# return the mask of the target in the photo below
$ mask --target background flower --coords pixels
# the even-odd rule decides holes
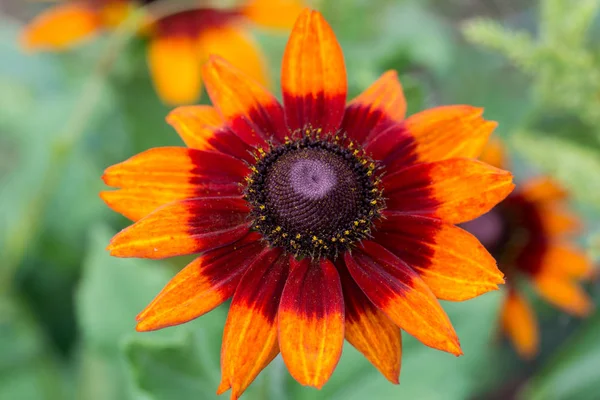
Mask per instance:
[[[268,28],[289,29],[302,6],[300,0],[251,0],[235,3],[228,7],[224,7],[216,2],[199,1],[196,10],[190,5],[187,10],[156,18],[151,13],[147,18],[147,25],[140,27],[140,33],[149,36],[148,53],[148,63],[158,95],[168,104],[187,104],[197,102],[201,92],[200,66],[213,54],[221,55],[263,84],[268,84],[267,68],[262,54],[249,31],[249,25],[254,24]],[[77,45],[104,30],[117,27],[136,7],[161,3],[157,1],[115,0],[76,0],[57,5],[36,17],[24,30],[22,38],[23,46],[29,50],[63,50]]]
[[[509,197],[485,215],[463,224],[463,228],[477,236],[496,259],[507,280],[507,294],[502,307],[500,321],[503,331],[511,340],[522,357],[533,358],[539,350],[539,339],[538,326],[533,311],[522,293],[521,279],[529,280],[539,294],[547,301],[567,312],[582,317],[590,314],[593,304],[583,289],[579,287],[577,280],[589,279],[592,273],[591,262],[583,251],[575,246],[573,235],[582,227],[578,218],[566,208],[567,192],[549,177],[535,177],[523,182]],[[506,168],[509,162],[502,145],[497,139],[489,145],[480,158],[493,165]]]

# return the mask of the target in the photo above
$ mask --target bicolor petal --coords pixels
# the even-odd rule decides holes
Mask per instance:
[[[328,381],[340,358],[344,339],[344,304],[342,290],[338,273],[335,267],[329,260],[313,261],[306,259],[299,261],[292,259],[290,273],[284,289],[279,309],[278,323],[279,327],[279,344],[284,361],[291,375],[301,384],[320,388]]]
[[[344,115],[347,90],[347,82],[346,73],[342,50],[331,28],[318,11],[304,10],[297,20],[285,50],[281,75],[283,98],[287,123],[291,131],[316,130],[326,135],[335,134],[340,126]]]
[[[184,323],[196,318],[213,309],[231,297],[245,271],[258,257],[263,249],[259,235],[253,233],[232,245],[207,252],[183,268],[164,288],[158,295],[136,318],[138,322],[136,329],[140,331],[154,330]]]
[[[498,284],[504,283],[503,275],[497,267],[494,259],[475,237],[466,231],[453,225],[437,219],[414,215],[385,213],[383,221],[374,236],[374,240],[392,252],[419,274],[421,278],[438,299],[456,301],[463,301],[480,295],[489,291],[498,289]]]
[[[176,147],[152,148],[123,162],[107,168],[102,178],[107,185],[121,189],[116,191],[107,191],[100,193],[103,200],[114,210],[133,220],[138,220],[161,206],[174,201],[198,197],[218,197],[240,195],[240,184],[249,170],[243,162],[227,155]]]
[[[202,87],[201,74],[201,61],[199,57],[197,45],[193,38],[183,35],[158,35],[151,39],[148,49],[148,62],[154,86],[160,97],[166,104],[173,105],[190,104],[195,102],[199,99]]]
[[[398,171],[383,178],[384,189],[388,199],[386,204],[389,211],[423,215],[442,219],[451,223],[459,223],[471,220],[487,212],[507,196],[513,189],[512,174],[475,160],[458,158],[429,163],[421,163]]]
[[[63,50],[68,48],[94,36],[102,28],[102,20],[97,10],[84,2],[68,2],[51,8],[40,15],[27,26],[21,36],[21,43],[24,48],[30,50]]]
[[[221,393],[231,388],[232,392],[232,398],[237,399],[257,376],[271,361],[279,352],[278,340],[277,315],[280,298],[289,272],[289,257],[281,254],[283,250],[266,248],[260,256],[255,259],[242,278],[233,298],[224,329],[221,355],[222,379],[217,393]]]
[[[248,162],[253,162],[252,152],[252,148],[241,139],[225,125],[225,122],[217,110],[210,106],[202,105],[195,106],[184,106],[178,107],[170,112],[166,119],[169,124],[173,126],[184,142],[188,147],[200,150],[216,151],[224,153]]]
[[[362,241],[362,248],[358,249],[352,253],[348,252],[344,254],[344,261],[352,277],[372,303],[381,310],[398,326],[419,340],[425,345],[457,355],[462,354],[457,336],[448,317],[433,294],[417,273],[389,251],[377,244],[370,241]]]
[[[406,111],[406,101],[396,71],[387,71],[374,83],[362,93],[351,101],[347,106],[342,124],[342,131],[348,134],[350,138],[360,143],[372,137],[376,136],[392,124],[401,122],[404,118]]]
[[[243,72],[233,66],[224,59],[217,56],[212,56],[209,61],[203,68],[203,75],[208,93],[215,107],[221,114],[230,128],[244,141],[251,146],[265,147],[267,141],[273,137],[281,140],[288,135],[284,120],[283,109],[275,97],[259,84],[246,77]]]
[[[248,214],[249,210],[245,201],[240,197],[215,197],[213,198],[197,198],[173,202],[159,208],[147,216],[115,235],[107,248],[113,256],[122,257],[133,257],[157,259],[203,252],[235,242],[245,236],[249,230],[251,224],[248,220]]]
[[[368,299],[349,274],[344,264],[340,260],[337,264],[342,284],[345,306],[345,339],[358,350],[392,383],[398,384],[400,371],[402,346],[400,329],[381,311]]]
[[[525,299],[517,291],[512,289],[508,293],[501,310],[501,325],[503,330],[511,340],[520,356],[527,359],[531,359],[537,354],[539,346],[539,336],[537,323],[532,309]]]
[[[401,125],[402,130],[390,129],[371,139],[367,146],[375,151],[374,157],[383,161],[387,169],[391,173],[398,169],[417,162],[433,162],[453,158],[475,158],[479,156],[497,123],[482,118],[483,109],[464,105],[437,107],[420,112],[409,117]]]

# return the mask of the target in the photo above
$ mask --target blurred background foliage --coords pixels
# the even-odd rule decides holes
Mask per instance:
[[[104,249],[111,236],[128,222],[109,210],[98,197],[103,169],[150,147],[182,144],[164,119],[168,109],[157,99],[148,77],[142,40],[114,33],[63,54],[24,54],[17,45],[22,24],[42,9],[39,3],[12,0],[0,3],[0,283],[0,399],[157,399],[212,399],[219,380],[220,341],[227,310],[225,306],[189,324],[153,333],[135,333],[133,319],[186,260],[166,262],[110,258]],[[551,174],[569,189],[588,229],[581,243],[597,258],[600,239],[600,66],[598,12],[600,0],[322,0],[313,2],[332,24],[345,51],[351,95],[356,95],[386,69],[398,69],[408,100],[410,113],[439,104],[466,103],[485,107],[487,118],[500,122],[497,132],[514,152],[517,179],[540,173]],[[522,362],[496,332],[500,293],[491,293],[467,303],[444,303],[460,337],[465,356],[458,358],[427,348],[405,335],[400,387],[389,384],[356,350],[348,346],[331,381],[320,391],[299,386],[287,373],[280,359],[275,359],[243,396],[247,399],[584,399],[600,399],[600,313],[581,322],[537,301],[542,333],[542,353],[532,362]],[[257,31],[277,83],[286,36]],[[586,287],[600,305],[600,284],[596,281]]]

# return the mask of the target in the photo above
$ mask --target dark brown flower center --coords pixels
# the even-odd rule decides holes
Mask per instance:
[[[305,137],[260,153],[253,172],[247,179],[246,197],[253,208],[254,228],[262,233],[272,246],[282,247],[299,257],[314,257],[328,256],[333,258],[370,233],[373,220],[378,217],[384,204],[377,176],[375,163],[350,144],[345,146],[338,140],[321,140],[311,137]]]

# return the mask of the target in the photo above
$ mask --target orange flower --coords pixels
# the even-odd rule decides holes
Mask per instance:
[[[462,225],[478,238],[498,261],[500,268],[506,276],[508,291],[501,313],[501,326],[523,358],[532,358],[538,351],[539,334],[534,314],[527,302],[517,289],[517,279],[522,276],[530,280],[539,294],[546,300],[569,313],[580,316],[588,315],[592,308],[592,302],[575,281],[589,277],[592,268],[590,260],[568,239],[578,230],[579,220],[565,209],[565,201],[567,193],[547,176],[528,180],[491,211],[475,220]],[[507,163],[504,151],[499,142],[493,141],[485,150],[481,159],[500,168],[505,167]]]
[[[242,6],[230,9],[202,8],[182,12],[154,21],[149,32],[148,62],[156,90],[164,102],[174,105],[195,103],[201,94],[201,66],[211,54],[220,55],[252,77],[263,84],[267,84],[267,73],[263,56],[247,29],[250,23],[272,28],[290,28],[301,9],[301,0],[246,0]],[[33,50],[60,50],[68,48],[92,37],[105,28],[113,27],[119,24],[135,6],[154,2],[154,0],[74,0],[55,6],[36,18],[24,31],[22,41],[24,47]]]
[[[492,257],[473,236],[453,225],[482,215],[507,196],[513,187],[511,174],[475,160],[496,124],[481,118],[482,109],[466,106],[437,107],[404,119],[406,104],[396,73],[390,71],[346,105],[347,85],[343,54],[331,28],[318,12],[307,10],[297,19],[285,52],[282,69],[283,107],[269,92],[220,57],[212,57],[202,72],[213,105],[176,108],[167,118],[190,148],[155,148],[107,169],[104,182],[120,190],[101,193],[108,206],[137,222],[115,236],[108,247],[113,256],[159,258],[200,252],[200,256],[176,275],[138,317],[137,329],[143,332],[188,322],[233,297],[224,331],[220,393],[232,388],[232,398],[237,398],[279,351],[292,376],[300,383],[320,388],[330,377],[341,355],[344,338],[359,350],[393,383],[398,383],[401,353],[401,328],[429,346],[460,356],[459,340],[438,299],[464,300],[497,288],[504,280]]]

